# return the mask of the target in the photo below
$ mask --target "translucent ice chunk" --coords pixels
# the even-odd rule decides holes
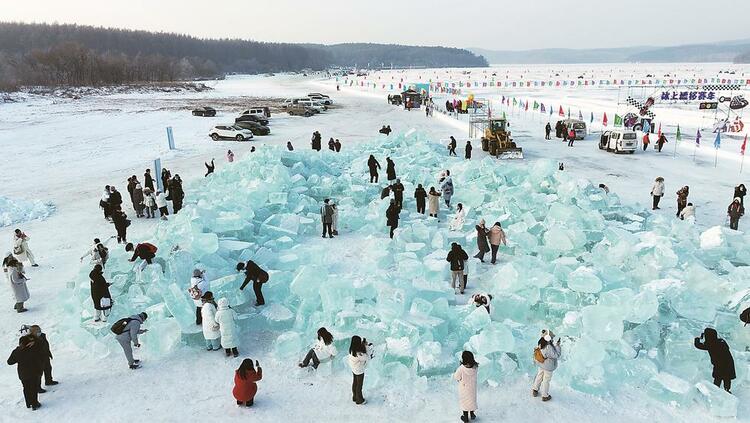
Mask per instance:
[[[471,350],[483,355],[488,355],[495,352],[512,352],[515,347],[515,340],[510,329],[502,323],[492,322],[487,326],[478,334],[471,337],[469,343]]]
[[[621,311],[611,308],[598,305],[593,305],[582,308],[582,320],[584,331],[587,335],[596,340],[603,341],[612,341],[617,340],[623,335],[623,320]]]
[[[711,383],[705,382],[698,382],[695,386],[698,392],[698,400],[704,404],[711,415],[718,417],[736,417],[739,401],[737,397],[716,386]]]
[[[580,267],[571,273],[568,279],[568,287],[576,291],[587,293],[598,293],[602,288],[602,282],[592,269],[584,267]]]
[[[669,403],[674,403],[678,405],[687,405],[690,401],[693,395],[693,389],[689,382],[668,373],[660,372],[649,380],[646,386],[646,392],[652,397],[658,400]]]

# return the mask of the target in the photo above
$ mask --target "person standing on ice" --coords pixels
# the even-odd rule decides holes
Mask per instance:
[[[563,141],[563,142],[567,142],[568,140],[568,136],[569,134],[567,125],[563,124],[561,126],[561,133]]]
[[[10,268],[13,263],[17,262],[16,258],[13,256],[12,252],[9,251],[5,253],[5,254],[2,261],[2,269],[4,274],[6,278],[9,283],[11,282],[10,275]]]
[[[387,225],[390,229],[390,239],[393,239],[395,230],[398,226],[399,220],[399,215],[400,209],[397,204],[395,199],[391,199],[389,206],[386,211]]]
[[[337,153],[341,151],[342,144],[341,143],[339,139],[336,139],[334,143],[335,151]]]
[[[14,229],[14,240],[13,253],[17,258],[20,262],[28,261],[32,267],[38,267],[38,265],[35,261],[34,256],[28,246],[28,241],[30,238],[23,232],[19,229]]]
[[[182,184],[182,180],[178,174],[174,174],[176,175],[170,180],[169,197],[171,198],[173,206],[173,211],[176,215],[182,208],[184,197],[185,196]]]
[[[643,147],[643,151],[646,151],[648,146],[650,143],[649,133],[647,132],[645,133],[644,134],[642,140]]]
[[[470,141],[467,141],[465,148],[465,159],[470,160],[471,158],[472,150],[473,148]]]
[[[404,185],[401,183],[399,178],[397,178],[394,183],[391,187],[391,191],[393,192],[395,201],[400,213],[403,207],[403,193],[405,189]]]
[[[53,380],[51,361],[53,357],[51,353],[50,346],[45,333],[43,333],[39,325],[32,325],[30,328],[30,335],[34,336],[35,340],[35,347],[39,356],[43,373],[45,386],[50,386],[59,385],[58,381]],[[39,392],[42,393],[47,392],[41,388],[41,373],[40,375],[40,380],[39,384],[40,388]]]
[[[253,283],[253,288],[256,298],[255,306],[261,306],[265,304],[261,286],[269,280],[269,274],[259,266],[251,259],[246,263],[239,262],[236,267],[237,271],[245,271],[245,278],[239,289],[243,291],[245,287],[251,280]]]
[[[126,188],[129,194],[134,210],[135,208],[135,203],[133,199],[133,192],[137,183],[137,179],[135,175],[133,175],[127,179],[127,184]]]
[[[202,304],[201,311],[202,323],[201,321],[203,335],[206,342],[206,347],[207,351],[215,351],[221,349],[220,340],[221,335],[218,324],[216,323],[215,316],[217,309],[217,304],[215,303],[213,295],[211,291],[205,291],[201,298]]]
[[[686,220],[692,223],[694,223],[695,219],[695,207],[692,203],[688,203],[686,207],[680,212],[680,219],[682,220]]]
[[[427,196],[427,191],[423,188],[422,184],[418,184],[418,186],[415,190],[414,197],[416,201],[417,212],[421,214],[425,214],[425,208]]]
[[[115,335],[116,339],[121,346],[128,362],[129,368],[133,370],[140,368],[140,360],[134,359],[133,354],[132,346],[139,348],[140,346],[138,336],[147,332],[147,329],[141,329],[141,326],[148,317],[147,312],[142,312],[136,315],[133,315],[128,318],[121,319],[114,323],[111,330]]]
[[[450,141],[448,146],[449,152],[449,156],[457,156],[456,152],[457,142],[453,136],[450,136]]]
[[[328,233],[329,237],[332,238],[334,237],[332,229],[333,217],[334,211],[330,203],[330,199],[326,198],[320,210],[321,219],[323,230],[322,237],[326,239],[326,233]]]
[[[333,137],[331,137],[328,142],[328,146],[329,150],[334,151],[335,151],[335,142]]]
[[[550,140],[551,138],[551,125],[548,121],[545,127],[545,140]]]
[[[109,201],[110,197],[110,186],[106,185],[99,204],[100,208],[103,210],[104,218],[110,221],[111,217],[111,209]]]
[[[372,154],[367,161],[370,177],[370,183],[378,183],[379,174],[378,173],[378,169],[381,169],[381,165],[375,158]]]
[[[169,181],[172,177],[171,173],[167,168],[163,168],[161,173],[162,187],[165,193],[168,189]]]
[[[665,189],[664,178],[662,177],[657,177],[654,182],[651,192],[652,198],[652,210],[656,210],[660,209],[659,207],[659,203],[664,194]]]
[[[744,197],[746,194],[746,189],[744,185],[745,184],[739,184],[739,185],[735,187],[734,192],[733,198],[738,198],[740,199],[740,203],[744,206]]]
[[[227,151],[226,157],[228,162],[231,163],[234,161],[234,156],[235,156],[231,149]]]
[[[656,147],[658,150],[658,152],[661,152],[663,147],[668,141],[664,133],[661,133],[656,142]]]
[[[456,212],[448,228],[452,231],[460,231],[464,225],[466,212],[465,211],[462,203],[458,203],[457,206]]]
[[[491,261],[493,265],[496,263],[497,253],[499,249],[500,244],[507,245],[506,235],[502,228],[501,224],[499,222],[495,222],[488,234],[492,254]]]
[[[459,406],[462,412],[460,419],[463,422],[476,419],[475,411],[477,410],[477,376],[479,364],[475,360],[474,355],[469,351],[463,351],[460,365],[453,375],[453,379],[458,382],[459,386],[458,390],[459,394]]]
[[[294,151],[294,148],[291,142],[292,141],[288,141],[286,147],[287,145],[287,150],[290,151]]]
[[[127,228],[130,223],[126,215],[123,211],[119,210],[114,210],[112,217],[112,222],[115,227],[117,235],[117,240],[118,244],[127,242]]]
[[[442,194],[436,191],[435,187],[431,187],[428,195],[429,209],[429,216],[432,217],[438,218],[439,206],[439,200],[441,195]]]
[[[395,162],[389,157],[387,157],[386,160],[387,164],[386,171],[387,175],[387,179],[390,185],[396,178]]]
[[[689,191],[689,186],[685,186],[676,192],[677,196],[677,211],[676,215],[678,218],[682,210],[686,207],[688,201]]]
[[[713,382],[715,386],[720,387],[723,382],[724,390],[731,393],[731,381],[736,378],[734,361],[729,347],[725,340],[719,338],[716,330],[712,328],[705,328],[701,336],[694,339],[694,346],[698,349],[703,350],[708,352],[713,366],[712,377],[714,378]]]
[[[149,188],[144,188],[144,202],[145,218],[151,218],[155,217],[155,212],[157,208],[155,199],[153,191]]]
[[[552,399],[549,393],[550,382],[554,371],[556,370],[561,353],[560,338],[554,341],[554,335],[551,330],[542,330],[542,337],[539,339],[537,348],[534,353],[534,363],[539,369],[532,385],[532,397],[538,397],[541,390],[542,401],[548,401]]]
[[[320,363],[332,360],[337,355],[337,350],[333,342],[333,335],[324,327],[320,327],[317,332],[317,339],[314,345],[308,352],[303,361],[299,363],[299,367],[303,368],[307,367],[312,360],[312,368],[317,369]]]
[[[158,190],[157,189],[154,200],[158,209],[160,213],[160,218],[163,220],[167,220],[167,217],[169,214],[166,197],[162,191]]]
[[[484,255],[491,250],[490,249],[487,239],[487,236],[489,232],[486,227],[484,219],[480,219],[479,224],[475,225],[475,229],[477,234],[477,246],[479,251],[474,257],[479,259],[484,264]]]
[[[157,247],[150,243],[145,242],[137,244],[138,245],[134,247],[132,243],[127,243],[125,250],[127,252],[133,252],[132,258],[128,260],[133,263],[138,258],[143,260],[150,265],[155,257],[156,252],[159,251]]]
[[[337,228],[338,224],[338,209],[337,204],[333,201],[331,201],[330,204],[332,209],[333,209],[332,221],[331,230],[332,228],[332,233],[335,237],[339,235]]]
[[[455,242],[451,244],[451,248],[445,260],[450,263],[451,277],[451,286],[454,290],[454,294],[463,294],[465,289],[464,280],[465,261],[469,259],[467,253],[463,250],[459,244]]]
[[[321,134],[317,131],[314,131],[312,137],[311,141],[311,145],[313,150],[320,151],[321,149],[321,144],[322,138]]]
[[[485,307],[488,314],[491,312],[490,307],[490,303],[493,297],[491,294],[485,293],[477,293],[472,295],[469,301],[469,305],[473,305],[476,307]]]
[[[134,188],[132,197],[135,213],[136,211],[136,217],[140,218],[144,217],[144,196],[142,187],[139,183]]]
[[[97,263],[89,274],[91,296],[95,311],[94,318],[94,322],[106,322],[110,313],[112,305],[112,297],[109,290],[110,283],[107,282],[103,274],[103,266]]]
[[[15,348],[7,360],[7,365],[17,365],[17,373],[23,387],[23,391],[26,407],[35,411],[42,406],[38,400],[38,395],[41,388],[40,383],[40,376],[42,372],[41,364],[39,360],[35,345],[36,339],[31,335],[26,335],[21,337],[17,348]]]
[[[252,359],[244,359],[239,368],[236,370],[234,378],[234,387],[232,392],[238,405],[243,405],[250,408],[254,403],[254,398],[257,392],[257,382],[262,380],[263,373],[258,361],[256,359],[254,367]]]
[[[441,181],[441,189],[444,201],[447,207],[451,208],[450,202],[452,197],[454,193],[454,188],[451,176],[450,175],[450,171],[446,169],[446,175]]]
[[[349,350],[348,363],[353,374],[352,391],[352,400],[358,405],[362,405],[367,402],[363,396],[362,391],[364,380],[364,374],[368,360],[372,358],[372,354],[368,352],[368,348],[373,344],[368,344],[366,339],[355,335],[351,338]]]
[[[14,308],[19,314],[28,310],[24,307],[24,303],[29,300],[30,296],[26,283],[27,279],[23,270],[23,264],[13,257],[12,260],[4,261],[11,285],[16,303],[15,303]]]
[[[744,214],[744,208],[741,202],[740,198],[735,198],[728,208],[727,212],[729,220],[730,229],[738,230],[738,224],[739,220]]]
[[[151,169],[146,169],[144,175],[144,184],[145,188],[150,189],[153,193],[154,189],[154,182],[151,173]]]
[[[114,186],[110,186],[110,193],[108,202],[110,206],[110,210],[114,215],[114,211],[121,210],[122,201],[122,197],[120,193]]]
[[[215,161],[212,157],[212,159],[210,163],[211,164],[204,162],[204,164],[207,170],[206,174],[203,176],[206,177],[211,174],[214,173],[215,167]]]
[[[568,138],[569,139],[568,144],[569,147],[573,147],[574,142],[576,138],[576,134],[574,129],[571,126],[571,130],[570,128]]]
[[[219,325],[219,329],[221,336],[221,345],[225,352],[226,357],[233,355],[235,358],[239,356],[238,350],[237,333],[237,328],[236,324],[237,314],[230,306],[227,298],[220,298],[215,316],[215,322]]]
[[[202,325],[202,315],[201,310],[203,303],[201,298],[204,293],[209,291],[210,287],[209,282],[205,276],[205,272],[199,269],[194,269],[190,284],[190,288],[188,292],[193,300],[196,307],[196,325]]]

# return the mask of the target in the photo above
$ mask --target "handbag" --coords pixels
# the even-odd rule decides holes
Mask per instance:
[[[190,288],[189,287],[188,292],[189,294],[193,300],[199,300],[202,296],[202,291],[196,286],[194,286]]]
[[[545,359],[540,348],[538,347],[537,346],[534,350],[534,359],[535,361],[540,363],[544,363]]]
[[[14,246],[13,250],[13,254],[18,255],[19,255],[23,254],[24,250],[22,246],[18,245],[20,246]]]
[[[111,308],[112,304],[112,302],[111,298],[104,297],[100,299],[100,307],[103,308]]]

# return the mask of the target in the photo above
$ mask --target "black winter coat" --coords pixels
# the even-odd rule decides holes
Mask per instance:
[[[387,167],[386,171],[388,180],[395,180],[396,178],[395,164],[390,158],[387,162]]]
[[[399,215],[399,210],[397,204],[391,204],[386,211],[387,222],[387,226],[394,227],[398,227]]]
[[[465,261],[468,260],[468,255],[463,249],[459,247],[458,249],[452,249],[448,254],[446,258],[447,261],[450,262],[451,271],[455,271],[464,270],[465,266]]]
[[[700,338],[695,338],[694,343],[695,347],[701,350],[708,351],[713,367],[712,375],[714,378],[727,379],[736,379],[734,361],[727,343],[722,339],[710,337],[707,336],[705,342],[701,342]]]
[[[114,191],[116,192],[111,192],[109,198],[108,202],[111,207],[119,207],[122,203],[122,199],[121,195],[119,191]]]
[[[379,163],[375,158],[370,158],[372,159],[368,159],[368,164],[369,172],[372,174],[377,174],[377,170],[381,168],[380,164]]]
[[[112,307],[101,307],[101,298],[112,298],[108,288],[110,285],[106,280],[101,272],[93,270],[89,274],[91,286],[91,295],[94,306],[96,310],[104,310],[109,309]]]
[[[118,231],[125,231],[127,227],[127,217],[124,213],[120,212],[115,212],[112,216],[112,221],[115,227]]]
[[[259,266],[253,261],[249,260],[245,266],[245,278],[242,285],[241,284],[240,290],[243,290],[247,284],[251,281],[263,283],[267,282],[269,279],[269,274]]]
[[[150,173],[145,173],[144,176],[144,186],[154,191],[154,182],[152,177]]]
[[[398,201],[402,201],[403,199],[404,185],[400,183],[395,183],[397,184],[393,184],[391,188],[394,194],[395,199]]]
[[[425,189],[423,188],[417,188],[415,191],[414,197],[416,200],[417,204],[424,205],[427,197],[427,193]]]
[[[42,364],[36,351],[31,347],[26,348],[21,346],[16,347],[13,351],[6,362],[10,365],[17,364],[17,372],[20,380],[25,380],[38,378],[41,376],[43,369]]]
[[[50,350],[50,346],[45,333],[40,333],[36,340],[35,344],[33,348],[35,348],[39,358],[43,364],[49,360],[53,358]]]
[[[738,187],[735,187],[734,194],[733,198],[740,198],[742,202],[743,201],[746,194],[746,188],[742,187],[741,189],[738,185]]]

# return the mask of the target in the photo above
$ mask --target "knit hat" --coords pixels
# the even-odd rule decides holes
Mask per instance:
[[[139,313],[139,315],[142,319],[144,322],[148,317],[148,316],[146,312],[143,312]]]
[[[193,277],[200,277],[202,276],[204,272],[202,270],[198,269],[194,269],[193,272]]]

